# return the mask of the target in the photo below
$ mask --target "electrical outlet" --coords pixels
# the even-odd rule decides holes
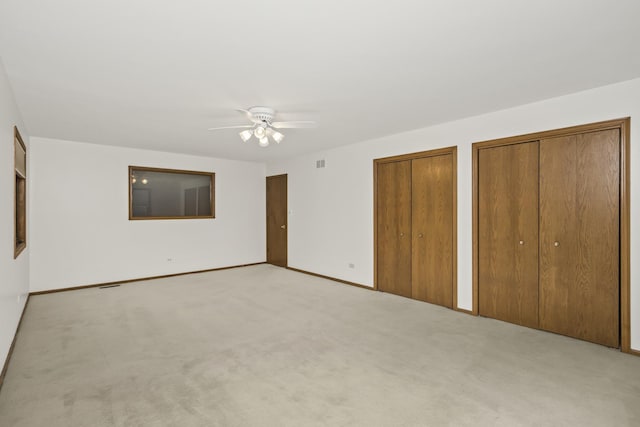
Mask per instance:
[[[171,258],[167,258],[167,262],[171,262],[174,260]]]
[[[355,264],[353,263],[349,263],[348,266],[350,269],[354,269],[355,268]]]

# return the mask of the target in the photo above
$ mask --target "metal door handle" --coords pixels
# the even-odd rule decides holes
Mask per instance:
[[[561,244],[557,241],[555,241],[554,244],[555,247],[557,247]]]
[[[418,236],[418,238],[423,238],[423,234],[421,233],[419,233]]]
[[[524,245],[524,241],[522,240],[520,240],[519,243],[519,245]]]
[[[280,227],[281,229],[285,229],[286,227],[286,225],[281,225]]]
[[[404,237],[404,233],[402,231],[400,234],[400,237]]]

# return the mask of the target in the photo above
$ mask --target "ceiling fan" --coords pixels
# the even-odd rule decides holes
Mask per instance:
[[[246,143],[253,135],[258,139],[260,147],[266,147],[270,144],[269,137],[278,144],[284,139],[284,135],[276,129],[299,128],[311,128],[316,127],[316,122],[312,121],[272,121],[276,115],[276,110],[270,107],[258,106],[254,106],[246,110],[242,109],[238,109],[239,112],[245,113],[252,124],[209,128],[208,130],[233,129],[246,128],[239,133],[241,139]]]

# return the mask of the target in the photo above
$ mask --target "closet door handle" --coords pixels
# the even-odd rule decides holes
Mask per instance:
[[[524,245],[524,241],[522,240],[520,240],[519,243],[519,245]]]
[[[557,247],[561,244],[557,241],[555,241],[554,244],[555,247]]]
[[[423,238],[423,234],[421,233],[419,233],[418,236],[418,238]]]
[[[404,237],[404,233],[402,231],[400,234],[400,237]]]

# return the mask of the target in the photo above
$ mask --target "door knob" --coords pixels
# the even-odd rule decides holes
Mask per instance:
[[[280,227],[281,229],[285,229],[286,227],[286,225],[281,225]]]
[[[423,238],[423,234],[421,233],[419,233],[418,236],[418,238]]]
[[[522,240],[520,240],[519,243],[519,245],[524,245],[524,241]]]
[[[554,244],[555,247],[557,247],[561,244],[557,241],[555,241]]]
[[[400,234],[400,237],[404,237],[404,233],[402,231]]]

